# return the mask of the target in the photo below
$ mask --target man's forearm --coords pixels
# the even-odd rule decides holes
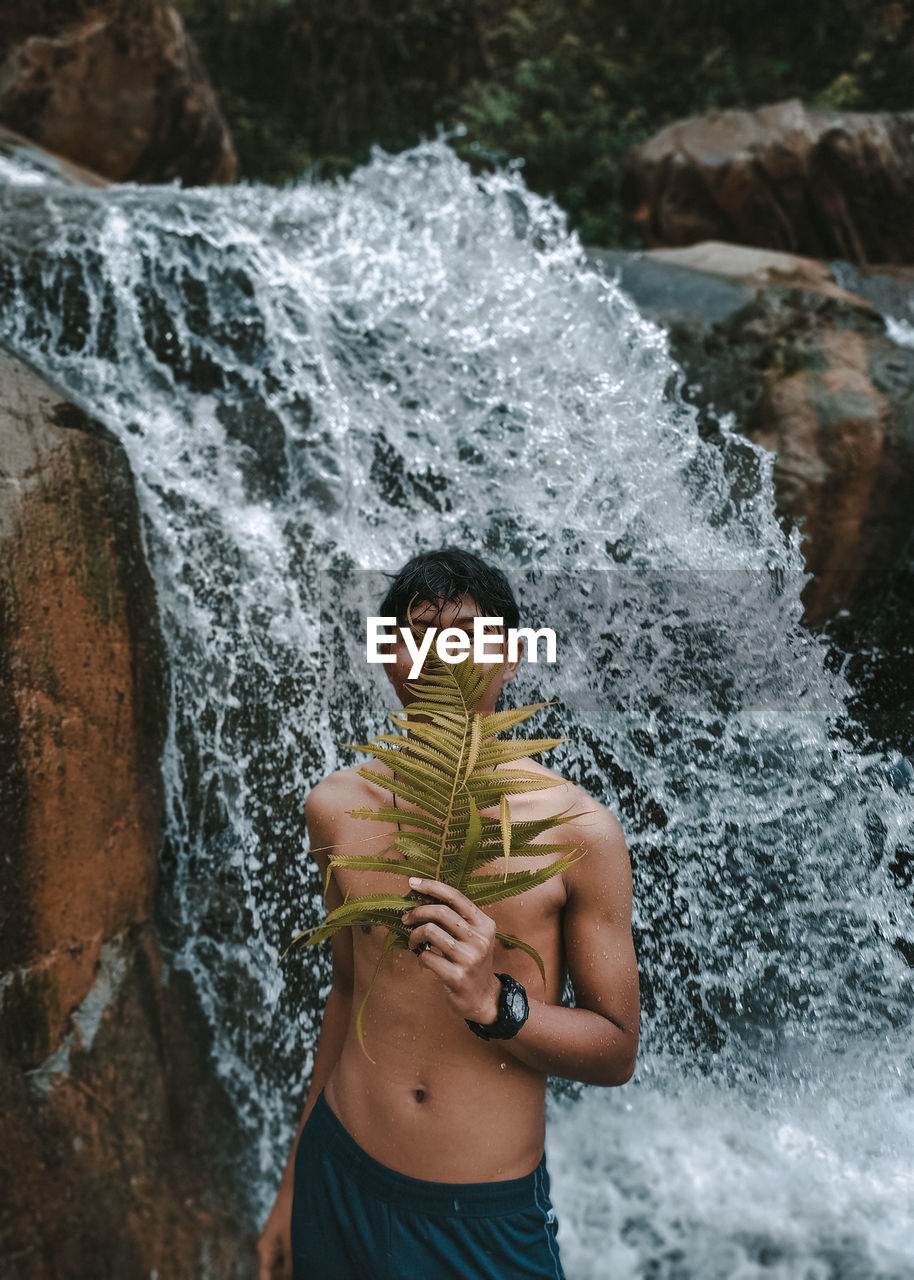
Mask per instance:
[[[520,1061],[541,1072],[586,1083],[607,1086],[624,1084],[633,1074],[637,1049],[637,1035],[620,1027],[605,1017],[590,1010],[549,1004],[532,998],[529,1002],[529,1017],[517,1035],[505,1041],[493,1042]]]

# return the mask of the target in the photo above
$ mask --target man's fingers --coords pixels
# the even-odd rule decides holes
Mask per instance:
[[[409,880],[410,887],[426,895],[437,898],[446,903],[456,911],[460,916],[470,924],[475,924],[483,914],[473,902],[457,889],[440,881],[411,876]]]
[[[410,927],[430,922],[435,922],[458,937],[468,937],[472,931],[472,927],[452,907],[443,904],[422,904],[405,913],[404,920]]]
[[[258,1259],[258,1280],[292,1280],[292,1262],[290,1242],[286,1231],[278,1231],[272,1216],[261,1232],[257,1247]]]
[[[291,1267],[285,1265],[286,1260],[282,1253],[277,1251],[275,1247],[265,1256],[262,1252],[259,1257],[258,1274],[258,1280],[286,1280],[291,1277]]]
[[[452,961],[429,950],[424,950],[418,958],[417,962],[433,972],[447,984],[453,982],[459,971]]]
[[[425,943],[438,948],[442,955],[453,957],[461,945],[453,935],[433,922],[429,922],[418,926],[411,931],[410,938],[410,946],[414,949],[421,944]]]

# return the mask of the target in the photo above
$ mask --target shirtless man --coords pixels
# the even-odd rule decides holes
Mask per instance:
[[[420,890],[435,901],[408,911],[413,950],[394,950],[376,980],[363,1017],[367,1057],[356,1037],[355,1016],[376,967],[385,929],[367,926],[339,931],[332,940],[333,974],[304,1110],[274,1204],[258,1242],[259,1280],[518,1280],[562,1276],[544,1158],[546,1081],[549,1074],[602,1086],[623,1085],[633,1074],[639,1034],[639,984],[631,930],[632,883],[628,849],[617,818],[578,786],[565,784],[510,797],[512,822],[543,817],[574,806],[575,820],[540,837],[579,844],[586,855],[544,884],[482,911],[456,889],[423,879]],[[469,553],[448,548],[414,557],[392,584],[379,612],[404,624],[408,603],[419,625],[456,626],[472,633],[474,616],[503,616],[506,626],[517,626],[517,606],[505,576]],[[359,776],[357,766],[330,774],[311,791],[304,806],[311,847],[323,875],[330,850],[395,853],[383,826],[347,816],[349,809],[392,804],[391,792]],[[326,893],[328,909],[356,895],[391,891],[390,875],[337,870]],[[387,671],[402,704],[412,696],[406,684],[412,659],[401,639]],[[533,944],[545,963],[546,984],[532,958],[495,940],[496,928]],[[490,715],[517,662],[497,674],[475,710]],[[566,971],[574,988],[575,1008],[561,1005]],[[510,765],[557,777],[537,761],[528,758]],[[541,859],[518,859],[514,871],[543,864]],[[370,826],[380,830],[377,840],[364,838]]]

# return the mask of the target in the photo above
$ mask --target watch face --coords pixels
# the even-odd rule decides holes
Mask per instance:
[[[520,1021],[524,1016],[526,1003],[523,992],[515,988],[513,988],[506,993],[505,1005],[508,1015],[514,1021]]]

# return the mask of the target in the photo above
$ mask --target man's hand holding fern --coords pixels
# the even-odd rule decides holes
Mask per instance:
[[[411,878],[409,886],[438,901],[413,907],[402,916],[404,922],[411,926],[410,947],[418,953],[418,963],[437,975],[446,989],[452,1008],[462,1017],[488,1026],[497,1019],[500,984],[494,973],[496,926],[492,919],[456,888],[436,880]]]

